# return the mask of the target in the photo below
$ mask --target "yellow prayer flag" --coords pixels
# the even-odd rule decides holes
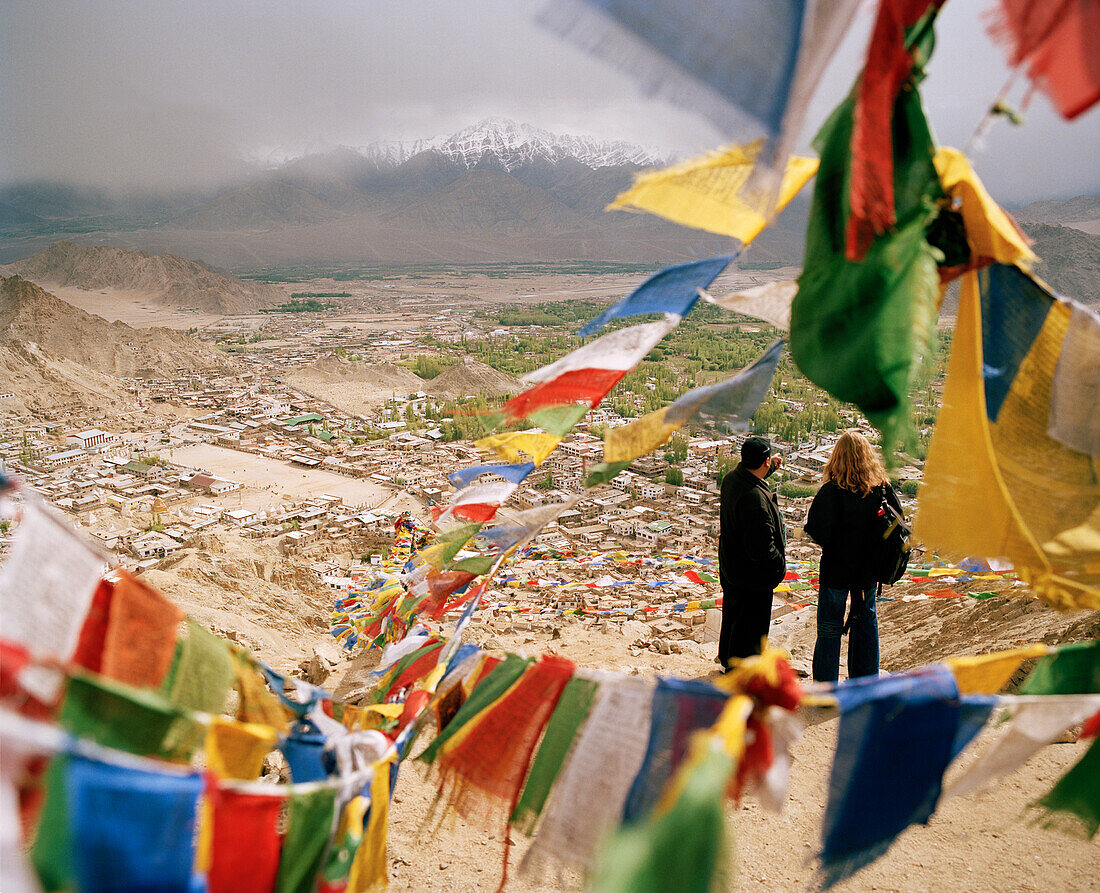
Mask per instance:
[[[270,726],[236,721],[215,717],[207,731],[205,739],[205,751],[208,768],[218,777],[252,781],[259,777],[265,756],[270,752],[277,739],[277,731]]]
[[[648,212],[686,226],[736,238],[747,245],[767,226],[770,218],[781,211],[818,170],[818,160],[794,156],[788,158],[774,208],[769,211],[767,204],[771,197],[746,194],[745,188],[764,143],[762,138],[750,143],[726,147],[659,171],[639,175],[631,188],[619,195],[607,208]]]
[[[1033,644],[1023,647],[984,655],[949,658],[945,661],[955,676],[960,694],[996,694],[1005,686],[1024,660],[1045,655],[1050,651],[1049,647],[1041,644]]]
[[[385,887],[387,883],[386,836],[388,820],[391,762],[395,757],[391,756],[374,764],[374,775],[370,788],[370,811],[366,830],[354,857],[347,882],[346,893],[365,893],[377,886]]]
[[[628,461],[653,451],[668,441],[674,433],[682,427],[683,423],[674,424],[664,421],[669,407],[664,407],[640,417],[628,425],[608,429],[605,435],[604,446],[604,462],[610,463]]]
[[[938,147],[934,157],[934,163],[945,192],[959,205],[973,261],[995,262],[1016,265],[1027,271],[1037,258],[1028,246],[1028,240],[1011,218],[988,193],[963,152],[949,147]]]
[[[476,441],[474,446],[494,453],[503,460],[512,463],[532,461],[538,466],[543,462],[561,440],[560,436],[532,430],[491,435]]]

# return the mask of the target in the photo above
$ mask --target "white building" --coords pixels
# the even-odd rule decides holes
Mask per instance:
[[[90,429],[85,431],[67,435],[66,440],[66,445],[71,448],[76,448],[88,451],[106,444],[115,440],[115,435],[98,429]]]

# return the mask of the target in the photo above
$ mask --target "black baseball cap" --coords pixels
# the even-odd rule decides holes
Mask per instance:
[[[759,436],[751,436],[745,440],[741,447],[740,453],[742,461],[748,469],[758,469],[771,455],[771,444],[767,439]]]

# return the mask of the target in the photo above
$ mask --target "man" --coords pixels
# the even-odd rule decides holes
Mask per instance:
[[[730,658],[741,658],[760,653],[769,629],[773,590],[785,577],[785,536],[775,494],[765,485],[765,479],[781,465],[781,456],[772,456],[770,442],[765,438],[753,436],[746,439],[741,448],[741,462],[723,478],[721,489],[719,550],[719,570],[724,599],[718,654],[719,663],[728,671]]]

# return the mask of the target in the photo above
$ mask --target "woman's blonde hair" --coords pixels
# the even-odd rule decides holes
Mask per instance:
[[[866,496],[874,487],[887,483],[888,479],[882,464],[869,441],[854,428],[845,431],[835,445],[823,473],[823,481],[832,481],[842,488]]]

